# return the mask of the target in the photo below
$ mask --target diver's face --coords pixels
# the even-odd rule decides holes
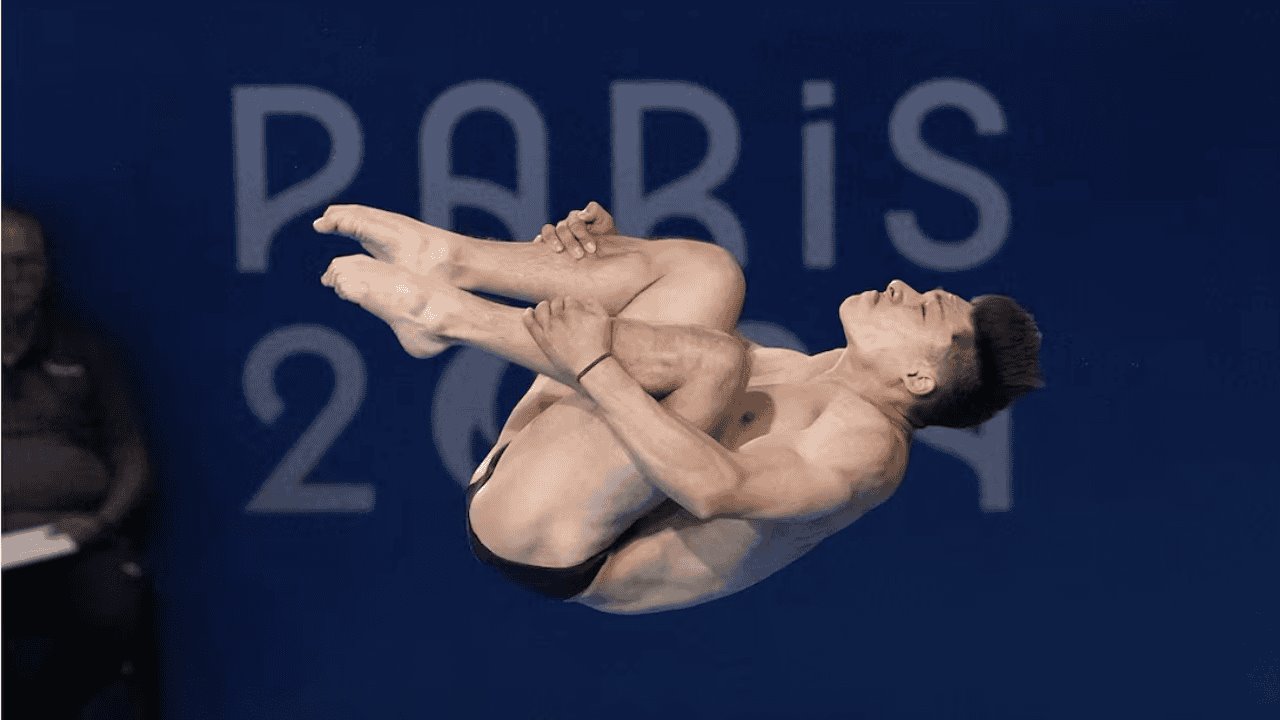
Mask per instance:
[[[870,290],[847,298],[840,307],[840,316],[850,351],[857,353],[872,364],[896,375],[909,366],[921,363],[934,364],[944,356],[956,337],[972,333],[971,304],[963,299],[939,288],[922,294],[900,280],[892,280],[883,291]]]
[[[45,284],[46,272],[46,262],[43,237],[39,232],[23,229],[17,223],[4,226],[2,249],[3,265],[0,279],[3,295],[3,314],[6,319],[23,317],[33,311],[39,302]]]

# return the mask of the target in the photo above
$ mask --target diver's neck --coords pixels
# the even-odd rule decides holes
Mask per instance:
[[[867,366],[845,348],[831,368],[820,375],[821,379],[838,385],[857,396],[884,416],[886,420],[909,436],[916,428],[907,413],[908,402],[898,380],[887,381],[874,369]]]

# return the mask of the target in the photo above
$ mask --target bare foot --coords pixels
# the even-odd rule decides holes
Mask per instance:
[[[356,239],[373,257],[419,275],[432,275],[445,280],[450,280],[465,238],[449,231],[426,224],[406,216],[361,205],[334,205],[328,207],[323,216],[313,222],[313,228],[320,233],[345,235]]]
[[[389,324],[403,348],[412,356],[419,358],[431,357],[448,348],[451,344],[440,336],[446,321],[457,308],[457,301],[449,295],[451,289],[440,280],[415,274],[403,268],[363,255],[354,255],[335,258],[321,279],[322,284],[333,288],[339,297],[359,305]]]

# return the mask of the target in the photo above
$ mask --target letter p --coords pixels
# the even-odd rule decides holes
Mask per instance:
[[[363,143],[358,119],[347,104],[332,94],[314,87],[282,85],[266,86],[236,86],[232,91],[237,249],[237,269],[243,273],[262,273],[268,270],[271,242],[276,232],[291,220],[337,196],[354,179],[362,160]],[[332,141],[329,159],[320,171],[271,197],[267,193],[266,121],[270,115],[296,115],[312,118],[324,127]]]

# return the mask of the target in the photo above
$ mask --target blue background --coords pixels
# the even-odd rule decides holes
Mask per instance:
[[[3,34],[4,199],[30,208],[45,221],[65,299],[117,337],[136,367],[160,481],[156,569],[162,616],[166,709],[172,718],[649,717],[1264,717],[1280,709],[1280,585],[1276,578],[1280,509],[1274,421],[1280,353],[1274,202],[1280,194],[1275,7],[1138,3],[727,6],[382,6],[377,3],[146,5],[6,1]],[[651,616],[613,617],[527,595],[475,562],[465,547],[459,489],[436,458],[429,426],[433,386],[449,357],[417,362],[402,354],[384,325],[334,298],[315,280],[345,243],[315,236],[301,219],[278,233],[267,274],[236,272],[231,92],[237,84],[313,84],[349,102],[362,124],[366,152],[358,177],[338,199],[418,214],[418,126],[431,100],[458,82],[494,78],[520,87],[541,109],[549,130],[551,213],[610,198],[609,82],[653,78],[699,82],[732,106],[742,133],[739,166],[718,193],[740,217],[751,250],[745,318],[782,323],[815,350],[842,342],[834,308],[845,295],[900,277],[919,287],[1014,294],[1037,314],[1048,386],[1014,410],[1014,509],[982,514],[969,467],[922,445],[895,499],[761,585],[703,607]],[[289,359],[276,376],[286,413],[270,428],[249,412],[240,383],[246,354],[265,333],[294,322],[327,324],[359,346],[370,378],[364,406],[310,477],[374,483],[378,505],[368,515],[260,515],[243,507],[326,401],[333,373],[315,358]],[[928,143],[991,174],[1010,196],[1013,230],[996,258],[976,269],[945,274],[921,269],[893,250],[883,226],[885,211],[910,207],[934,237],[964,238],[977,222],[972,204],[903,170],[888,148],[888,113],[910,87],[934,77],[965,77],[989,90],[1005,110],[1008,132],[980,138],[962,113],[939,110],[924,125]],[[835,84],[837,262],[831,270],[805,270],[800,253],[800,84],[816,77]],[[279,119],[267,126],[273,192],[315,173],[328,155],[326,135],[310,121]],[[650,127],[647,187],[687,172],[706,142],[692,120],[666,117]],[[457,171],[509,183],[513,172],[499,121],[478,116],[459,127]],[[460,211],[455,227],[476,234],[507,235],[492,217]],[[509,407],[524,377],[512,372],[501,396]],[[696,224],[661,228],[698,235]]]

